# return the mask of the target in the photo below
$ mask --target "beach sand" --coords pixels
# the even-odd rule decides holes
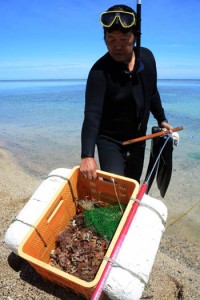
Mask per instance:
[[[199,202],[199,169],[194,161],[188,170],[185,163],[177,158],[170,186],[163,201],[167,205],[169,213],[167,227],[162,239],[150,277],[148,285],[145,289],[141,299],[167,299],[171,300],[176,299],[200,299],[200,251],[199,222],[200,207]],[[23,171],[17,164],[11,154],[4,149],[3,144],[0,150],[0,207],[1,211],[0,242],[1,269],[0,274],[0,299],[5,300],[54,299],[83,299],[62,288],[41,278],[27,262],[21,259],[13,253],[6,246],[4,240],[5,233],[13,218],[22,208],[40,184],[41,180],[33,177]],[[156,184],[152,188],[150,195],[156,198],[160,198]]]

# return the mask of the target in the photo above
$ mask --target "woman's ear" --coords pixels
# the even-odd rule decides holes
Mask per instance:
[[[137,36],[135,34],[134,36],[134,40],[133,45],[136,45],[137,40]]]

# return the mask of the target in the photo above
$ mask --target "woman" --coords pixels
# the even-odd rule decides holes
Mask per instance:
[[[101,170],[132,178],[139,181],[142,173],[144,158],[145,146],[145,142],[123,146],[121,142],[145,135],[150,112],[151,112],[157,121],[159,126],[168,129],[172,129],[167,121],[157,88],[157,77],[155,60],[151,51],[145,48],[141,48],[141,62],[138,66],[135,46],[137,29],[136,25],[136,14],[132,8],[124,5],[116,5],[101,14],[101,21],[104,31],[104,38],[108,51],[105,55],[98,60],[91,69],[88,77],[86,89],[85,114],[82,130],[82,148],[80,169],[84,177],[95,180],[98,167],[94,157],[95,149],[95,145],[97,145],[99,159]]]

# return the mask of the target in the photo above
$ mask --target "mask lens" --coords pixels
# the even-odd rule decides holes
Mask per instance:
[[[121,13],[120,14],[120,20],[123,27],[130,27],[134,25],[134,16],[133,14]]]
[[[111,12],[107,13],[103,13],[101,16],[101,22],[103,26],[110,27],[112,24],[115,18],[116,14]]]

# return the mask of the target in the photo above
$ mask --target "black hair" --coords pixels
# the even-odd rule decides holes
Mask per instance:
[[[131,31],[135,34],[137,32],[136,25],[131,26],[133,27],[127,28],[122,27],[120,23],[115,23],[114,21],[114,23],[111,27],[107,28],[108,27],[103,27],[104,29],[104,38],[106,32],[112,32],[117,30],[123,32],[123,33],[127,33],[127,32]],[[121,11],[130,12],[134,14],[137,21],[137,15],[135,11],[130,7],[122,4],[118,4],[120,5],[115,5],[106,10],[108,11],[106,12],[111,11]]]
[[[108,9],[106,10],[109,11],[116,11],[114,10],[119,11],[123,11],[130,12],[136,14],[134,10],[130,7],[122,4],[118,5],[115,5],[111,7]]]

